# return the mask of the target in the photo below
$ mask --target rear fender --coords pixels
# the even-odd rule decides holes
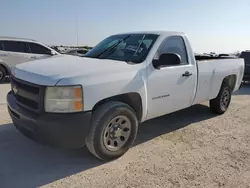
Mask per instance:
[[[225,84],[226,84],[230,87],[232,92],[236,89],[235,88],[237,80],[237,76],[235,75],[229,75],[225,77],[222,81],[220,87],[217,91],[217,95],[214,96],[210,99],[213,99],[217,97],[219,93],[220,89],[224,83]]]

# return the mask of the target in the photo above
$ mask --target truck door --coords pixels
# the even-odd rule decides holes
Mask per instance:
[[[184,40],[181,36],[172,36],[167,38],[166,38],[160,46],[155,55],[154,59],[158,59],[159,56],[164,53],[177,53],[181,58],[181,64],[177,65],[170,65],[166,67],[162,67],[161,69],[155,69],[151,63],[149,64],[148,68],[148,114],[147,119],[156,117],[179,110],[190,106],[192,102],[195,93],[196,85],[197,74],[196,65],[189,63],[186,47]]]

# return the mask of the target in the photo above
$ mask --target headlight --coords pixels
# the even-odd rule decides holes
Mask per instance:
[[[47,87],[45,93],[45,99],[44,103],[45,107],[45,112],[63,113],[78,112],[83,111],[83,94],[82,87],[80,86],[55,86],[53,87]]]

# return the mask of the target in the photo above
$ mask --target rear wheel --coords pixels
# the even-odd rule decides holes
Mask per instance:
[[[131,107],[126,104],[119,102],[108,102],[108,103],[101,105],[94,113],[92,117],[91,124],[91,128],[87,140],[86,144],[89,151],[99,159],[107,161],[118,158],[128,151],[135,141],[138,129],[138,121],[134,111]]]
[[[221,87],[220,91],[218,95],[215,99],[210,100],[210,107],[212,111],[213,112],[218,114],[222,114],[226,112],[230,104],[231,100],[231,89],[228,85],[228,84],[223,83]]]
[[[1,66],[0,67],[0,83],[3,82],[6,76],[6,72],[4,68]]]

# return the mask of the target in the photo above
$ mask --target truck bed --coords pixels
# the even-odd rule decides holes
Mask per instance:
[[[204,62],[202,63],[197,63],[198,75],[198,81],[196,97],[195,96],[194,104],[195,104],[215,98],[217,96],[221,86],[221,84],[224,78],[230,73],[230,75],[235,75],[236,77],[236,82],[234,90],[236,90],[240,87],[241,81],[241,77],[243,76],[244,64],[244,60],[240,58],[226,58],[224,59],[206,59],[210,61],[208,61],[202,60],[204,61],[196,61],[199,62]]]

